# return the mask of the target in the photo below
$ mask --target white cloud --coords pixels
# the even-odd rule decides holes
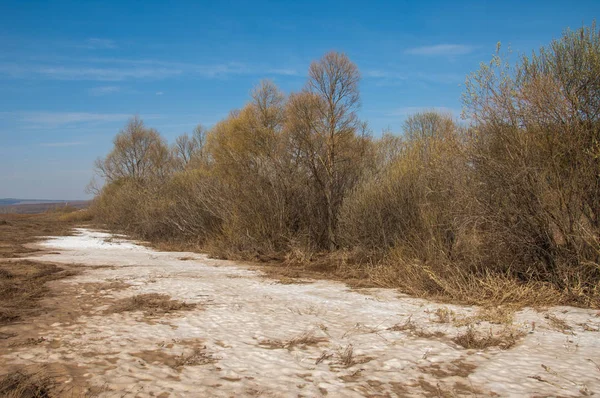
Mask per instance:
[[[407,49],[405,52],[407,54],[417,55],[432,56],[448,56],[465,55],[470,53],[474,50],[473,46],[461,44],[437,44],[439,45],[424,46]]]
[[[165,94],[161,91],[159,91],[155,93],[155,95],[159,96],[163,96],[161,95]]]
[[[91,95],[98,96],[106,95],[114,93],[121,91],[121,88],[118,86],[102,86],[100,87],[95,87],[90,89],[89,91]]]

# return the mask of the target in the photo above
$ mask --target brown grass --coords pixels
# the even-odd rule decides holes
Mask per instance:
[[[29,373],[21,370],[17,370],[4,375],[0,377],[0,396],[7,398],[48,398],[52,397],[51,392],[55,386],[55,382],[45,372],[41,371],[34,373]]]
[[[195,347],[191,353],[187,354],[183,353],[177,357],[173,368],[179,368],[187,366],[195,366],[207,364],[216,362],[218,360],[206,352],[206,347]]]
[[[515,346],[521,338],[526,334],[522,331],[507,327],[495,335],[491,329],[486,333],[478,333],[473,326],[469,326],[465,332],[458,335],[451,340],[466,349],[472,349],[483,350],[492,347],[497,347],[503,350],[509,349]]]
[[[196,304],[191,304],[181,301],[171,299],[170,295],[153,293],[146,294],[141,294],[123,299],[116,302],[105,311],[107,314],[139,311],[143,311],[147,315],[160,315],[180,311],[192,310],[192,309],[196,308]]]
[[[89,209],[81,209],[65,213],[59,216],[58,219],[63,222],[74,222],[78,223],[85,222],[89,222],[93,220],[93,215]]]
[[[49,290],[46,285],[47,282],[75,275],[75,272],[52,264],[46,264],[25,260],[13,261],[15,262],[0,263],[0,326],[11,323],[36,314],[40,312],[39,300],[48,294]]]
[[[42,249],[29,247],[29,244],[36,242],[44,235],[61,236],[70,234],[71,228],[75,225],[72,222],[60,221],[58,214],[44,214],[32,215],[10,214],[0,214],[0,258],[8,258],[21,257],[33,253],[42,251]]]
[[[565,320],[560,318],[553,314],[549,313],[544,315],[544,317],[552,328],[562,332],[564,333],[568,331],[572,330],[572,327],[568,325],[566,321]]]
[[[349,367],[355,364],[355,360],[354,355],[353,348],[352,344],[347,345],[344,349],[340,351],[339,356],[339,362],[345,367]]]
[[[406,332],[410,335],[420,338],[440,338],[445,336],[444,332],[439,331],[435,331],[431,332],[419,327],[412,321],[412,317],[410,317],[403,323],[396,324],[386,329],[388,330]]]
[[[471,325],[475,322],[487,322],[493,324],[499,324],[510,325],[513,323],[515,308],[514,306],[489,306],[480,308],[476,314],[476,315],[469,317],[457,318],[453,320],[454,325],[458,327]]]
[[[295,347],[299,347],[302,349],[308,346],[315,346],[321,343],[327,342],[328,338],[315,336],[314,331],[309,331],[300,334],[288,340],[269,339],[261,340],[258,345],[273,349],[286,349],[290,350]]]
[[[438,379],[457,376],[464,378],[468,377],[470,374],[474,372],[477,366],[469,363],[464,362],[463,360],[458,359],[448,363],[431,363],[426,366],[420,366],[419,369],[434,376]]]
[[[444,307],[443,308],[439,308],[433,313],[435,317],[435,322],[440,323],[449,323],[455,319],[455,315],[454,311],[448,309],[448,308]]]
[[[178,355],[173,355],[163,350],[147,350],[130,354],[141,359],[148,363],[154,363],[163,364],[176,370],[180,370],[187,366],[196,366],[208,364],[216,362],[217,359],[208,353],[205,346],[196,346],[190,351],[185,351]]]

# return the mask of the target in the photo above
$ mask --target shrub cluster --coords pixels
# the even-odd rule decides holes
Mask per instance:
[[[301,252],[303,261],[309,261],[317,253],[344,253],[343,259],[351,258],[376,284],[401,287],[412,294],[437,295],[470,302],[490,301],[565,302],[597,306],[600,288],[600,38],[595,25],[573,32],[568,30],[550,45],[509,65],[501,51],[468,78],[463,99],[466,123],[459,123],[450,116],[427,110],[407,118],[402,136],[387,134],[374,139],[356,113],[359,105],[359,69],[343,54],[332,52],[310,66],[307,84],[301,92],[284,96],[272,82],[262,82],[253,90],[250,102],[207,131],[199,126],[191,136],[180,136],[170,148],[155,130],[150,129],[135,117],[115,139],[113,152],[95,164],[105,184],[94,200],[93,211],[99,221],[149,239],[197,244],[216,255],[229,258],[289,258]]]

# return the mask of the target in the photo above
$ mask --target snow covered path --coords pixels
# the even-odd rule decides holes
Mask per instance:
[[[139,312],[106,314],[107,301],[98,300],[99,305],[73,322],[57,323],[44,333],[45,343],[26,347],[0,356],[0,360],[17,364],[48,363],[75,363],[84,369],[88,384],[102,387],[101,396],[217,397],[244,396],[278,397],[445,396],[580,396],[600,392],[600,319],[598,311],[556,306],[543,312],[526,309],[516,314],[511,330],[517,335],[522,334],[515,346],[507,350],[493,347],[482,350],[465,349],[452,340],[472,327],[483,333],[506,333],[507,326],[478,321],[464,327],[459,320],[477,314],[477,308],[445,305],[399,295],[394,290],[376,289],[353,291],[341,283],[326,281],[285,285],[228,261],[214,260],[195,253],[159,252],[108,234],[80,228],[74,236],[52,238],[41,244],[55,252],[31,258],[40,261],[91,266],[78,276],[59,282],[76,289],[78,301],[93,300],[86,287],[92,284],[121,282],[131,286],[121,290],[101,289],[98,297],[113,300],[145,293],[165,293],[175,299],[198,304],[196,309],[152,317]],[[557,319],[566,322],[567,327],[557,328]]]

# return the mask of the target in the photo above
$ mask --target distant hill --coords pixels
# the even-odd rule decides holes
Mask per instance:
[[[16,205],[23,204],[33,204],[56,203],[62,203],[77,202],[81,201],[59,200],[51,200],[29,199],[6,198],[0,198],[0,206]]]
[[[41,213],[63,206],[68,206],[80,209],[89,207],[90,201],[82,200],[48,200],[28,199],[6,198],[0,198],[0,214],[12,213],[23,214],[30,214]]]

